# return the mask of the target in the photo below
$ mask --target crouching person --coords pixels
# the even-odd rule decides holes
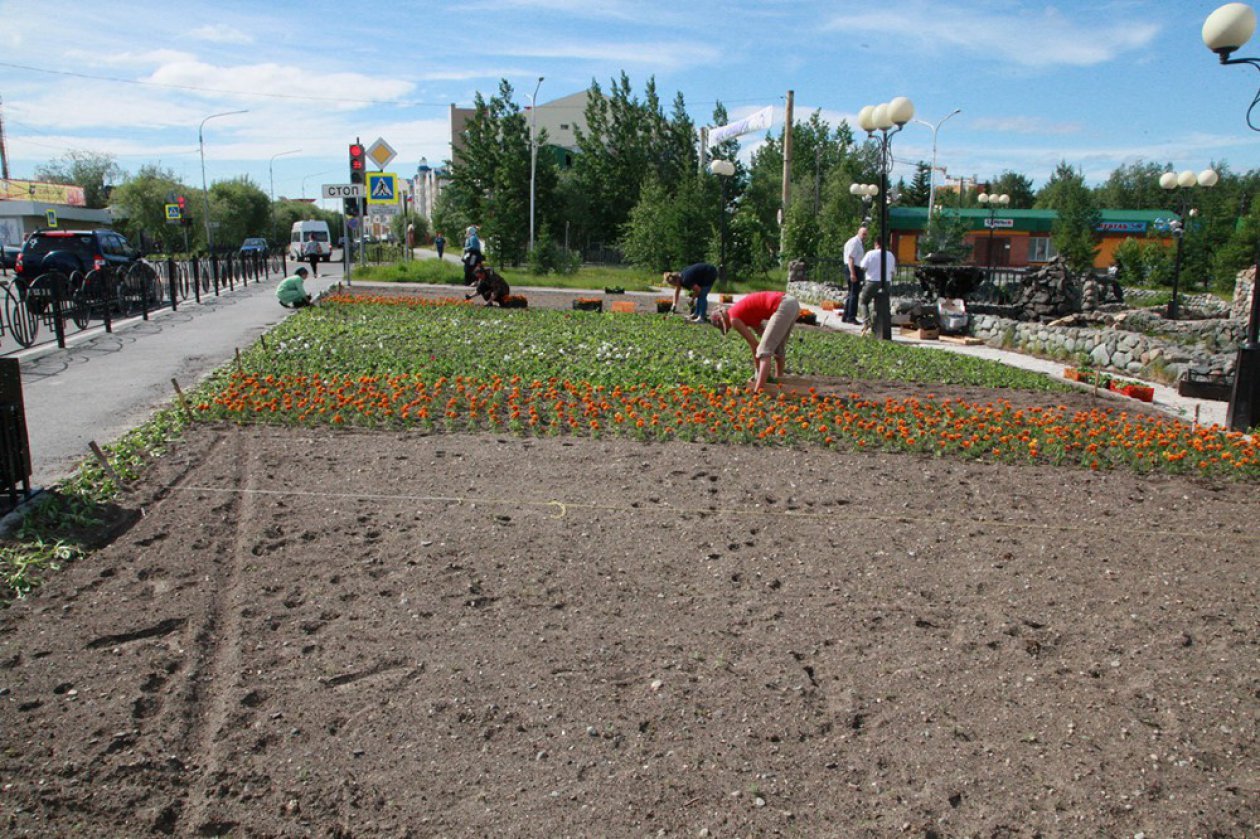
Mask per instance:
[[[281,281],[276,290],[276,296],[282,307],[298,309],[312,304],[311,298],[305,289],[303,283],[308,274],[308,269],[304,267],[298,267],[294,274]]]
[[[504,278],[488,266],[483,263],[478,265],[474,273],[475,286],[474,291],[465,296],[465,300],[469,300],[478,295],[484,298],[487,306],[496,303],[502,306],[504,300],[510,293],[510,287]]]
[[[799,302],[793,297],[780,292],[765,291],[747,295],[729,307],[712,312],[709,321],[722,330],[724,335],[733,330],[746,340],[752,352],[754,373],[747,385],[755,392],[761,391],[770,378],[772,359],[775,366],[775,375],[781,377],[786,374],[786,348],[788,339],[800,312]]]

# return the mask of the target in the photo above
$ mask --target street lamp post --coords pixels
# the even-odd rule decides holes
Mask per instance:
[[[875,196],[879,194],[880,190],[879,186],[875,184],[869,184],[855,183],[850,186],[849,190],[850,194],[861,199],[863,206],[863,215],[862,224],[869,225],[871,221],[870,214],[870,208]]]
[[[923,125],[932,130],[932,157],[930,175],[928,207],[930,215],[935,205],[935,175],[937,164],[937,133],[940,127],[953,116],[961,113],[961,109],[955,109],[945,117],[938,121],[935,125],[922,119],[913,119],[915,123]]]
[[[888,231],[888,182],[892,162],[891,149],[891,137],[901,131],[914,115],[913,103],[906,97],[896,97],[889,102],[875,106],[867,105],[860,110],[858,117],[859,126],[867,132],[869,138],[879,133],[878,139],[880,155],[879,167],[880,181],[879,187],[880,237],[880,284],[874,296],[875,304],[871,335],[882,340],[891,340],[890,284],[887,275]]]
[[[246,113],[249,110],[238,110],[236,111],[219,113],[208,116],[201,121],[198,131],[200,161],[203,184],[203,199],[208,250],[212,257],[214,252],[214,246],[206,177],[204,150],[204,124],[210,120],[221,117]]]
[[[301,152],[301,149],[296,149],[275,154],[270,157],[269,162],[269,181],[270,213],[273,237],[278,240],[278,234],[275,228],[275,223],[274,204],[275,200],[274,191],[274,171],[273,166],[275,158],[295,154]]]
[[[735,173],[735,166],[730,160],[716,159],[709,164],[710,173],[720,178],[721,188],[720,244],[719,275],[719,283],[725,283],[726,279],[725,262],[726,258],[728,229],[727,224],[727,184],[729,180]]]
[[[1231,429],[1245,431],[1260,425],[1260,254],[1256,261],[1256,274],[1252,287],[1252,302],[1245,341],[1239,350],[1235,368],[1235,380],[1227,416],[1227,424]],[[1206,46],[1217,54],[1222,65],[1248,64],[1260,70],[1260,58],[1230,58],[1232,54],[1248,42],[1256,28],[1256,13],[1244,3],[1230,3],[1216,9],[1204,22],[1201,33]],[[1259,91],[1247,111],[1247,124],[1253,130],[1260,131],[1260,127],[1252,120],[1252,114],[1260,102]]]
[[[1182,263],[1183,244],[1187,220],[1197,215],[1197,210],[1189,207],[1189,190],[1197,186],[1210,188],[1218,182],[1218,174],[1209,168],[1196,175],[1192,170],[1185,170],[1180,173],[1166,172],[1160,177],[1159,184],[1162,189],[1178,192],[1178,218],[1169,223],[1170,231],[1176,240],[1176,249],[1172,296],[1166,312],[1167,319],[1174,320],[1179,319],[1179,282]]]
[[[536,184],[537,144],[536,129],[536,100],[537,94],[544,77],[539,77],[531,98],[530,150],[531,154],[530,165],[530,229],[529,248],[532,253],[535,246],[535,218]]]
[[[995,218],[998,207],[1008,206],[1010,202],[1010,196],[1006,194],[991,194],[983,192],[977,196],[977,200],[980,204],[988,206],[989,210],[988,226],[989,230],[988,257],[989,279],[991,283],[995,267],[994,244]]]

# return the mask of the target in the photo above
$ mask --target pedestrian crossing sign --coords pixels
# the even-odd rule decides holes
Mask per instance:
[[[393,173],[379,172],[366,174],[367,202],[371,204],[394,204],[398,202],[397,176]]]

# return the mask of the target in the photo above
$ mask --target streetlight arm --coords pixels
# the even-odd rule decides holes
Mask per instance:
[[[1250,65],[1260,71],[1260,58],[1230,58],[1228,53],[1222,52],[1220,55],[1220,64],[1225,65]],[[1247,111],[1246,121],[1249,128],[1255,131],[1260,131],[1260,127],[1254,119],[1253,114],[1260,105],[1260,90],[1259,88],[1252,102]]]

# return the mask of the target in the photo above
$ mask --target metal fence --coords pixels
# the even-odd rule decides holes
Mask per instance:
[[[180,260],[170,257],[153,261],[141,260],[122,269],[109,266],[84,273],[49,271],[31,279],[14,276],[0,282],[3,292],[3,309],[0,313],[0,352],[12,352],[55,340],[60,348],[65,348],[67,335],[99,326],[110,332],[116,319],[139,316],[146,320],[153,311],[166,308],[176,311],[181,303],[236,290],[236,286],[284,275],[286,268],[284,253],[269,256],[229,254]]]

